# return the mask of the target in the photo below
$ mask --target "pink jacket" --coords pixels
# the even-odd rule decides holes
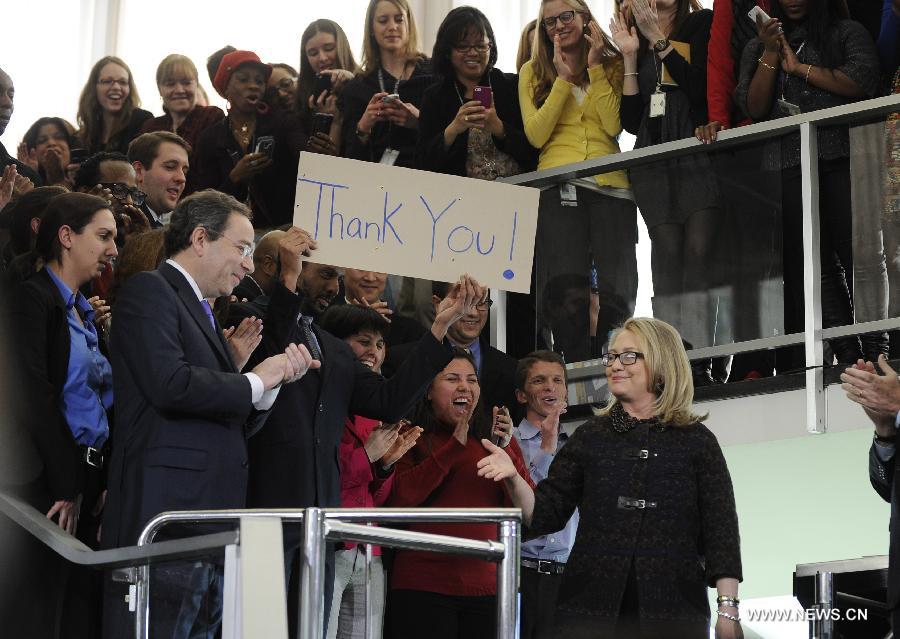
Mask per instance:
[[[384,504],[391,490],[393,483],[393,473],[385,479],[376,477],[373,467],[368,458],[364,445],[372,431],[379,425],[379,421],[357,416],[352,416],[346,420],[339,450],[339,460],[341,476],[341,505],[346,508],[373,508]],[[345,544],[345,549],[354,549],[357,544],[349,542]],[[373,546],[373,554],[381,555],[379,546]]]

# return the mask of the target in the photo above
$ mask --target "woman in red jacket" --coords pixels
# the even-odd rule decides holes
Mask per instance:
[[[397,463],[397,471],[387,505],[397,507],[493,508],[512,505],[501,485],[478,477],[476,463],[487,454],[480,441],[512,431],[508,416],[499,415],[493,427],[480,402],[480,389],[474,361],[468,352],[456,348],[453,360],[436,376],[419,407],[414,421],[426,431],[411,452]],[[487,639],[495,636],[496,565],[482,560],[418,551],[401,551],[396,554],[391,579],[388,636],[394,639],[420,639],[426,627],[430,639]],[[409,530],[479,539],[497,539],[497,525],[488,523],[465,524],[418,524],[409,526]],[[518,444],[513,439],[506,449],[523,479],[532,484]]]
[[[341,505],[346,508],[373,508],[383,505],[393,485],[393,466],[415,443],[422,432],[421,428],[409,426],[403,422],[389,425],[362,416],[354,415],[347,418],[339,450],[339,461],[341,477]],[[361,544],[347,543],[335,555],[335,584],[326,638],[364,639],[366,627],[365,605],[366,585],[364,578],[365,548]],[[352,305],[331,306],[320,320],[320,327],[346,342],[360,363],[379,373],[385,357],[384,331],[388,324],[377,312],[369,308]],[[375,631],[368,637],[381,638],[384,603],[384,580],[380,546],[373,546],[373,557],[370,566],[371,581],[372,615],[368,621]]]

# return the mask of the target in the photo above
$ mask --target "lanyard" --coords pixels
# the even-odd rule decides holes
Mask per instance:
[[[385,86],[383,72],[382,67],[379,67],[377,75],[378,77],[379,87],[381,92],[385,92]],[[406,68],[404,65],[404,69],[401,73],[401,77],[396,79],[393,89],[392,94],[398,94],[399,90],[399,86],[402,77],[405,73]]]

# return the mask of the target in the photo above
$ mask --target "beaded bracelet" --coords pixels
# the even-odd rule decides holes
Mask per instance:
[[[769,64],[763,61],[761,56],[758,60],[758,64],[763,66],[773,71],[777,71],[776,67]]]
[[[735,622],[740,622],[740,618],[720,610],[717,610],[717,615]]]
[[[805,76],[805,82],[808,86],[809,82],[809,77],[812,67],[812,66],[810,63],[808,66],[808,69]]]

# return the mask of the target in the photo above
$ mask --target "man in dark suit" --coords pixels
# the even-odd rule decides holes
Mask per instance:
[[[256,427],[283,387],[317,366],[303,346],[287,343],[244,375],[238,372],[207,300],[228,294],[252,266],[253,229],[248,208],[230,196],[208,190],[184,199],[174,211],[165,239],[168,260],[155,271],[136,274],[126,283],[117,299],[111,345],[116,413],[107,508],[103,523],[103,546],[110,547],[133,545],[146,522],[160,512],[170,510],[243,508],[246,503],[248,460],[245,438],[249,429]],[[187,636],[195,619],[178,619],[179,629],[173,636]]]
[[[345,342],[320,329],[302,312],[304,298],[294,290],[301,272],[301,257],[316,246],[306,231],[293,227],[280,242],[281,277],[273,288],[264,325],[260,357],[283,350],[285,344],[302,339],[321,355],[321,368],[306,375],[302,382],[285,388],[276,401],[264,427],[249,441],[250,465],[248,506],[258,508],[336,507],[340,505],[340,470],[338,464],[338,451],[346,417],[351,414],[392,422],[399,420],[424,393],[433,378],[452,358],[452,350],[442,342],[448,328],[484,299],[487,292],[467,277],[454,287],[439,306],[433,327],[415,344],[403,366],[388,380],[361,364]],[[299,541],[288,529],[286,538],[289,556],[295,555]],[[289,597],[289,607],[296,605],[296,597]],[[293,623],[297,615],[289,613],[289,621]],[[332,600],[326,591],[326,608]]]
[[[896,458],[896,443],[900,418],[900,379],[882,354],[877,362],[884,375],[877,374],[873,363],[860,360],[857,364],[846,369],[841,376],[842,386],[849,399],[861,405],[875,427],[874,439],[869,452],[869,470],[870,482],[877,493],[891,505],[889,560],[887,594],[887,604],[891,611],[891,622],[895,635],[900,631],[900,518],[898,500],[900,496],[900,471]]]
[[[482,333],[487,323],[492,300],[487,299],[484,303],[474,308],[466,315],[448,329],[447,339],[452,345],[470,351],[475,360],[484,404],[487,409],[504,406],[511,411],[514,423],[518,423],[524,416],[524,411],[515,396],[515,376],[517,360],[490,345],[487,339]],[[386,358],[382,368],[385,375],[389,377],[393,375],[400,365],[408,357],[412,345],[400,345],[387,348]],[[432,282],[432,301],[436,308],[441,304],[447,294],[449,284],[442,282]]]
[[[6,167],[10,165],[15,167],[16,173],[10,177],[11,182],[6,180],[0,181],[0,210],[2,210],[12,196],[19,196],[36,186],[43,186],[42,180],[35,171],[9,154],[4,146],[0,142],[0,175],[2,175]],[[14,97],[15,91],[12,78],[0,68],[0,137],[5,132],[14,111]]]

